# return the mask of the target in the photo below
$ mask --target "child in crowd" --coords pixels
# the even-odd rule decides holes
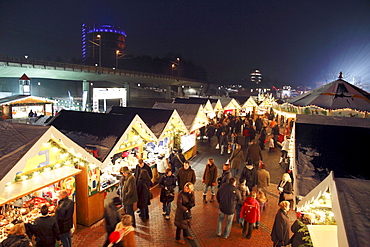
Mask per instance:
[[[258,200],[260,212],[260,217],[262,214],[262,213],[266,207],[267,199],[264,192],[261,190],[260,189],[257,193],[256,198],[257,202]],[[260,219],[256,222],[255,227],[255,229],[259,229]]]

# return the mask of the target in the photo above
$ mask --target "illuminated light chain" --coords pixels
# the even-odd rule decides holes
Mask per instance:
[[[8,186],[15,182],[25,181],[32,178],[39,176],[41,172],[49,172],[55,169],[57,169],[66,165],[67,166],[72,166],[70,165],[79,166],[83,166],[88,164],[88,162],[82,159],[82,157],[81,153],[75,154],[81,157],[75,157],[65,149],[59,146],[57,142],[50,140],[49,142],[45,143],[43,143],[44,146],[49,147],[51,146],[53,152],[57,153],[59,152],[63,162],[52,165],[45,166],[33,172],[31,172],[23,174],[17,174],[15,177],[14,181],[12,182],[7,183],[6,186]],[[68,150],[73,150],[73,148],[72,148]]]

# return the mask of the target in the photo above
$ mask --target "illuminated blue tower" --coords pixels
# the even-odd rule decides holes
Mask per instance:
[[[112,25],[102,25],[97,27],[89,28],[86,24],[82,24],[82,60],[83,64],[96,66],[100,67],[119,68],[119,58],[123,57],[125,52],[126,34],[123,30]]]

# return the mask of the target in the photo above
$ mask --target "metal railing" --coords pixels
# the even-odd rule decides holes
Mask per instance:
[[[0,66],[24,67],[41,68],[45,69],[58,70],[72,71],[92,73],[101,74],[118,75],[131,76],[146,77],[155,79],[172,80],[177,80],[200,83],[204,83],[206,82],[187,78],[183,78],[176,76],[159,74],[142,72],[111,68],[84,65],[68,63],[56,62],[41,60],[32,59],[26,58],[17,58],[5,56],[0,56]]]

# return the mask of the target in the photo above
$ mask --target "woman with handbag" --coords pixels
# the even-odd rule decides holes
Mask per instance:
[[[279,181],[278,190],[280,195],[279,198],[279,203],[283,201],[287,201],[292,202],[293,200],[293,194],[292,181],[290,176],[288,173],[284,173],[280,182]]]
[[[181,233],[181,229],[183,232],[183,236],[189,240],[193,240],[193,239],[190,235],[188,229],[190,223],[191,215],[191,208],[195,206],[194,186],[191,182],[187,182],[184,186],[183,190],[179,192],[177,199],[177,207],[176,211],[174,224],[177,228],[176,229],[176,242],[180,244],[185,244],[185,241],[180,238]]]
[[[170,220],[170,215],[171,203],[174,199],[174,189],[176,186],[176,181],[177,181],[176,177],[172,174],[172,170],[171,168],[167,168],[164,176],[161,177],[159,181],[159,187],[161,188],[160,197],[160,202],[163,203],[163,209],[162,214],[165,215],[166,220]]]

